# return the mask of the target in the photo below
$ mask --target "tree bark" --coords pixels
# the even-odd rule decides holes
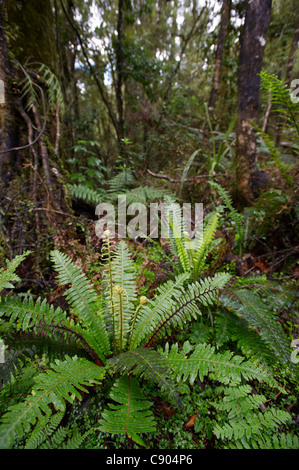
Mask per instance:
[[[126,158],[126,147],[124,142],[125,132],[124,105],[123,86],[124,88],[124,56],[123,52],[124,30],[124,0],[118,0],[118,12],[117,31],[116,50],[115,48],[116,60],[116,93],[117,115],[117,125],[118,129],[117,133],[118,141],[119,153],[122,157]]]
[[[215,108],[216,100],[219,87],[220,83],[221,71],[223,59],[224,50],[225,42],[227,36],[228,28],[230,20],[231,4],[231,0],[223,0],[221,13],[220,28],[218,36],[217,46],[216,53],[215,70],[214,74],[212,87],[211,91],[208,105],[211,109]]]
[[[285,82],[289,87],[290,85],[291,79],[295,54],[298,46],[299,38],[299,17],[297,23],[295,30],[292,43],[289,54],[287,68],[285,78]]]
[[[251,122],[257,122],[259,114],[260,72],[262,67],[262,63],[266,41],[266,37],[270,20],[271,12],[272,0],[249,0],[247,4],[245,22],[241,37],[238,73],[238,115],[237,130],[236,153],[236,165],[237,191],[238,201],[241,206],[251,205],[258,194],[260,182],[259,173],[257,169],[256,138],[256,132]]]
[[[12,167],[11,164],[12,152],[8,150],[15,146],[16,138],[15,117],[14,98],[12,88],[13,88],[14,70],[9,59],[9,55],[5,33],[6,8],[6,4],[4,0],[0,0],[0,78],[1,82],[0,117],[0,177],[2,184],[6,184],[10,180]]]

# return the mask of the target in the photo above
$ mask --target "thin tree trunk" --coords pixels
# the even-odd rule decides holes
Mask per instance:
[[[266,37],[271,15],[272,0],[250,0],[247,4],[245,22],[244,28],[241,37],[241,41],[238,72],[238,115],[237,130],[236,153],[236,168],[238,200],[240,205],[248,205],[252,204],[257,194],[255,184],[258,175],[257,166],[256,141],[256,132],[251,122],[257,122],[259,114],[259,103],[260,81],[259,74],[261,70],[264,51],[266,43]]]
[[[230,20],[231,4],[231,0],[223,0],[221,14],[220,28],[218,36],[217,46],[216,53],[215,70],[214,74],[212,87],[208,104],[210,109],[215,107],[218,90],[220,85],[221,71],[223,59],[224,50],[225,42],[227,36],[228,28]]]
[[[294,59],[295,54],[298,47],[299,39],[299,18],[296,26],[292,43],[289,54],[288,61],[287,70],[286,68],[285,82],[289,87],[291,82]]]
[[[11,173],[12,169],[11,164],[11,160],[13,156],[12,151],[8,151],[15,146],[16,139],[16,135],[14,98],[12,92],[12,87],[13,79],[15,74],[9,58],[8,50],[5,33],[6,4],[4,0],[0,0],[0,77],[1,85],[0,120],[0,179],[4,185],[11,179]]]

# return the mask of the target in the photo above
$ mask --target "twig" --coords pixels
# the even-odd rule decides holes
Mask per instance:
[[[213,178],[223,176],[228,176],[228,173],[221,173],[223,174],[206,175],[202,175],[192,178],[187,178],[182,181],[185,182],[195,182],[199,183],[200,178],[201,179],[208,178]],[[153,177],[163,179],[165,179],[172,183],[181,183],[181,179],[174,179],[170,177],[167,175],[162,175],[153,173],[151,170],[147,169],[147,173]]]

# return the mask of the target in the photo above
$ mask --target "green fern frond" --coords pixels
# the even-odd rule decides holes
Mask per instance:
[[[274,408],[265,409],[264,411],[260,410],[261,405],[266,402],[266,398],[262,395],[251,395],[251,386],[245,385],[246,386],[228,387],[225,391],[224,399],[215,405],[216,408],[227,413],[224,424],[216,424],[213,430],[217,438],[230,443],[230,448],[233,441],[238,447],[252,448],[252,444],[259,442],[258,447],[262,446],[261,444],[269,439],[274,433],[276,434],[280,426],[290,424],[291,422],[291,415],[286,411]]]
[[[50,352],[53,341],[57,343],[56,346],[64,342],[66,350],[68,345],[84,349],[89,353],[91,357],[95,358],[92,348],[97,349],[97,345],[90,332],[82,328],[79,324],[75,324],[60,307],[55,308],[46,301],[39,298],[35,301],[30,297],[23,299],[17,296],[11,296],[7,295],[0,300],[0,317],[6,317],[14,327],[17,332],[21,331],[27,334],[14,339],[19,342],[22,347],[34,345],[38,350],[41,347],[44,353]],[[43,341],[39,341],[38,337],[43,338],[49,338],[49,341],[45,339]]]
[[[32,348],[24,348],[20,350],[10,350],[5,352],[5,362],[0,363],[0,390],[2,390],[7,384],[11,382],[13,378],[22,371],[22,368],[27,358],[33,357],[35,353],[34,347]]]
[[[137,188],[135,188],[130,190],[125,193],[126,198],[126,202],[127,204],[138,203],[142,203],[144,204],[150,201],[154,201],[158,199],[162,199],[165,196],[166,192],[165,190],[159,189],[153,187],[145,186],[141,186]]]
[[[299,436],[289,433],[277,433],[270,436],[263,436],[263,439],[258,439],[252,442],[252,449],[258,448],[263,449],[299,449]]]
[[[134,184],[135,180],[133,173],[133,170],[129,168],[125,168],[117,174],[110,179],[107,183],[109,187],[108,193],[111,199],[113,195],[116,199],[119,193],[124,193]]]
[[[108,252],[108,259],[104,281],[105,287],[105,293],[109,309],[109,313],[112,317],[113,338],[118,346],[118,350],[122,350],[126,344],[135,310],[135,303],[137,295],[136,288],[136,267],[125,242],[121,241],[116,247],[112,255],[110,244],[107,248]]]
[[[76,425],[71,429],[60,425],[65,413],[60,411],[51,416],[46,424],[42,421],[39,422],[25,443],[25,449],[78,449],[86,437],[87,432],[82,436]]]
[[[64,411],[58,411],[52,416],[48,419],[47,415],[44,420],[40,420],[33,430],[30,436],[27,440],[25,445],[25,449],[36,449],[40,447],[47,439],[49,439],[56,429],[60,424],[64,416]]]
[[[131,350],[139,346],[146,336],[150,335],[153,330],[155,325],[159,324],[164,315],[168,313],[173,305],[175,299],[176,299],[180,296],[184,289],[184,285],[189,276],[188,274],[182,274],[177,276],[174,281],[170,280],[158,287],[156,296],[154,300],[149,299],[148,304],[142,306],[137,317],[134,329],[130,338],[129,350]]]
[[[0,269],[0,294],[3,289],[11,288],[15,288],[12,282],[17,282],[22,280],[20,278],[15,272],[18,267],[25,259],[30,253],[30,251],[26,251],[21,255],[17,255],[12,261],[6,260],[6,267]]]
[[[39,298],[34,301],[32,297],[26,297],[23,299],[18,296],[8,295],[0,299],[0,317],[4,316],[9,319],[10,323],[14,324],[15,329],[25,331],[38,325],[42,322],[49,323],[49,324],[55,322],[58,324],[65,322],[66,318],[66,313],[59,307],[55,308],[51,305],[47,303],[46,299],[43,300]]]
[[[180,402],[176,389],[175,391],[176,385],[172,380],[170,376],[169,370],[163,356],[153,349],[145,348],[138,348],[134,350],[126,352],[112,358],[108,361],[107,366],[112,368],[113,372],[120,372],[124,374],[130,373],[138,376],[150,382],[153,382],[157,384],[161,390],[165,390],[180,406]]]
[[[152,412],[150,411],[151,403],[144,399],[141,389],[136,379],[130,376],[122,376],[114,384],[110,393],[110,399],[119,404],[109,403],[109,409],[104,410],[100,424],[100,430],[104,432],[113,433],[124,434],[131,438],[137,442],[142,443],[141,438],[136,434],[153,432],[155,429],[155,422]]]
[[[163,309],[163,305],[159,304],[158,315],[154,308],[148,312],[148,316],[151,320],[148,325],[151,331],[146,343],[148,347],[155,339],[171,331],[175,327],[182,327],[187,321],[196,320],[201,314],[200,307],[214,304],[218,298],[220,291],[227,283],[231,276],[226,273],[218,273],[212,278],[208,277],[203,280],[188,285],[184,292],[178,292],[176,298],[170,306],[168,303],[166,310]],[[146,306],[144,310],[150,307]]]
[[[294,130],[296,134],[296,140],[299,136],[299,127],[298,123],[299,109],[299,105],[296,100],[292,100],[290,91],[285,83],[276,76],[266,71],[260,72],[261,82],[261,89],[263,89],[271,92],[270,96],[271,102],[275,107],[275,111],[277,115],[281,117],[286,124],[287,128],[292,131]]]
[[[174,344],[170,349],[165,349],[165,354],[167,361],[173,372],[173,376],[178,380],[186,381],[188,380],[192,385],[197,377],[202,381],[208,375],[210,379],[218,381],[224,384],[233,383],[239,383],[242,379],[246,380],[257,379],[268,383],[275,387],[275,382],[272,376],[257,363],[252,361],[247,361],[241,356],[235,355],[230,350],[223,353],[216,353],[215,348],[207,344],[198,344],[193,350],[189,342],[185,342],[182,350],[178,352],[178,344]]]
[[[55,74],[51,70],[48,66],[42,63],[32,63],[27,65],[27,67],[30,67],[36,70],[37,73],[41,78],[47,88],[48,96],[48,101],[50,105],[55,103],[55,105],[59,104],[61,112],[64,113],[65,107],[62,89],[59,80]]]
[[[58,279],[61,285],[71,285],[64,294],[70,304],[73,311],[81,321],[83,327],[89,332],[89,338],[93,337],[94,341],[90,344],[94,349],[96,353],[103,362],[110,353],[110,342],[105,319],[104,307],[100,304],[99,299],[94,288],[90,284],[87,278],[68,256],[56,250],[51,252],[51,257],[55,267],[58,272]]]
[[[93,189],[83,184],[79,184],[69,183],[68,186],[72,196],[77,199],[82,200],[88,203],[95,205],[102,203],[105,199],[106,191],[97,189]]]
[[[19,403],[9,408],[8,412],[2,417],[2,422],[0,428],[0,448],[10,448],[16,436],[21,438],[31,430],[31,426],[36,424],[37,420],[41,420],[45,424],[45,416],[51,417],[52,413],[52,405],[57,410],[65,411],[67,401],[71,403],[76,399],[81,399],[81,392],[87,392],[87,387],[96,384],[100,384],[104,374],[104,369],[83,358],[73,357],[75,358],[66,357],[64,361],[56,361],[56,363],[51,365],[51,369],[35,377],[35,384],[31,393],[24,402]]]
[[[274,312],[270,310],[266,303],[256,294],[246,289],[233,290],[231,298],[226,295],[221,296],[221,303],[228,308],[232,308],[235,312],[246,320],[252,328],[259,331],[260,336],[282,362],[288,364],[293,368],[290,362],[291,353],[289,342]]]
[[[220,216],[220,211],[214,211],[209,218],[208,222],[205,226],[203,230],[199,233],[199,237],[195,240],[195,244],[196,248],[194,250],[190,250],[191,259],[192,267],[192,275],[194,280],[198,279],[205,264],[206,259],[209,253],[211,252],[212,244],[216,231],[218,224]]]
[[[252,358],[262,363],[264,367],[271,369],[271,368],[276,362],[276,357],[268,346],[257,332],[251,329],[249,324],[244,318],[236,316],[233,312],[227,311],[218,312],[215,322],[215,334],[216,342],[218,347],[222,346],[230,341],[234,341],[240,349],[243,355],[248,358]]]

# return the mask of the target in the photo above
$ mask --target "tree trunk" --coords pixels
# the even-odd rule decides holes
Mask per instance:
[[[223,0],[221,13],[220,28],[218,36],[218,39],[216,53],[215,69],[212,87],[209,100],[209,108],[215,108],[216,100],[217,95],[220,83],[221,72],[225,42],[227,35],[230,18],[231,4],[231,0]]]
[[[291,48],[289,54],[287,68],[285,78],[285,82],[289,87],[290,85],[292,72],[293,68],[294,58],[298,45],[299,39],[299,18],[296,26],[292,43]]]
[[[266,36],[270,20],[272,0],[249,0],[247,4],[245,22],[241,37],[240,51],[238,73],[238,113],[237,132],[236,155],[236,169],[238,201],[241,206],[251,205],[257,195],[260,184],[260,174],[257,169],[256,138],[256,132],[251,122],[257,122],[259,113],[259,103],[260,81],[259,73],[261,72],[263,56],[266,43]]]
[[[123,0],[118,0],[118,14],[117,31],[116,54],[116,71],[117,75],[116,86],[117,119],[117,123],[118,131],[117,133],[119,150],[120,154],[125,157],[126,152],[124,142],[125,133],[124,126],[124,105],[123,96],[124,74],[124,64],[123,47],[124,33],[123,29],[124,27],[123,8],[124,10]]]
[[[9,59],[9,54],[6,40],[5,31],[6,5],[4,0],[0,0],[0,84],[1,88],[0,95],[0,162],[0,179],[3,185],[10,181],[12,165],[11,166],[12,152],[8,150],[15,146],[16,138],[15,117],[14,98],[12,89],[14,74],[14,70]]]

